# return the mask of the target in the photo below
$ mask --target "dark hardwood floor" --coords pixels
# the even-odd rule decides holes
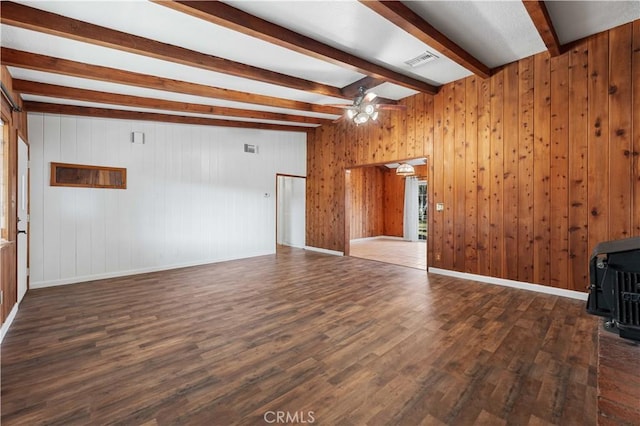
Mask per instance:
[[[275,255],[158,273],[29,291],[2,346],[2,425],[186,425],[273,424],[279,418],[323,425],[505,424],[520,425],[594,425],[596,416],[596,319],[585,314],[583,302],[553,296],[427,274],[419,270],[348,257],[336,257],[295,249],[282,249]]]
[[[598,425],[603,426],[616,425],[640,425],[640,342],[620,338],[616,333],[611,333],[600,327],[598,332],[599,336],[598,365]]]

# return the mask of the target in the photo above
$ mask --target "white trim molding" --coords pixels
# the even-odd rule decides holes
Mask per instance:
[[[343,252],[326,249],[310,246],[305,246],[304,249],[306,250],[327,254],[337,256],[344,256]]]
[[[239,257],[232,257],[220,259],[207,260],[177,264],[153,267],[99,274],[59,279],[55,280],[34,282],[30,284],[30,289],[42,288],[80,283],[88,282],[106,279],[137,275],[154,272],[158,272],[175,269],[212,264],[228,261],[245,259],[248,258],[269,255],[274,255],[274,251],[261,252]]]
[[[18,311],[20,302],[19,302],[13,305],[13,307],[2,326],[0,330],[0,345],[8,332],[11,325]]]
[[[461,272],[437,268],[429,267],[427,272],[431,273],[459,278],[463,279],[509,287],[521,289],[559,296],[586,301],[588,296],[587,293],[542,285],[506,279]]]

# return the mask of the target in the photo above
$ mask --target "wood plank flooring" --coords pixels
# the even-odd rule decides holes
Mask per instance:
[[[596,319],[585,314],[583,302],[547,295],[432,275],[423,271],[349,257],[337,257],[285,247],[274,255],[191,268],[29,291],[2,346],[2,425],[255,425],[273,421],[278,411],[318,425],[473,425],[594,425],[596,417]]]
[[[426,270],[427,266],[427,246],[426,242],[417,242],[405,241],[395,238],[383,237],[353,240],[350,241],[350,256],[415,268]]]
[[[620,338],[617,334],[605,331],[601,326],[598,331],[599,338],[598,379],[598,425],[640,425],[640,342]]]

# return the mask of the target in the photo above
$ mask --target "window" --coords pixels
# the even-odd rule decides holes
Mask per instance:
[[[418,206],[419,210],[418,219],[418,236],[419,240],[427,240],[428,212],[427,181],[419,181],[418,186]]]
[[[126,168],[121,168],[73,164],[59,163],[51,162],[51,177],[50,186],[65,186],[95,188],[103,188],[126,189]]]

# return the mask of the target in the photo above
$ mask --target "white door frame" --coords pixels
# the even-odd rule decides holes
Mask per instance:
[[[17,232],[16,236],[17,252],[17,303],[19,303],[27,292],[29,284],[28,270],[29,256],[29,243],[28,239],[29,225],[29,147],[23,139],[18,137],[18,171],[17,218]]]
[[[281,182],[285,185],[287,180],[296,179],[302,179],[306,188],[306,176],[291,175],[283,174],[277,174],[276,177],[276,245],[282,244],[300,248],[304,248],[306,243],[306,235],[303,235],[303,241],[298,244],[292,244],[291,241],[282,241],[283,237],[282,220],[285,212],[281,211],[281,205],[287,195],[286,193],[282,193]],[[303,205],[302,214],[302,218],[299,218],[299,222],[302,224],[303,232],[306,233],[306,208],[304,208],[304,203],[306,203],[306,195],[305,193],[302,199]]]

